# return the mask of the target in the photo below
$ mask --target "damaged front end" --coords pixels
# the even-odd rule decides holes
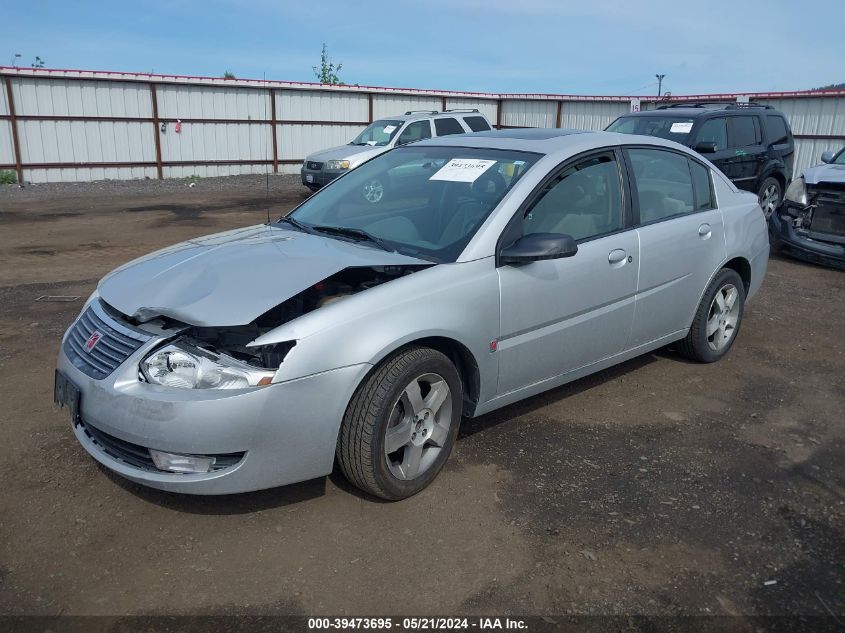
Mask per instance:
[[[293,340],[264,345],[253,345],[258,338],[290,321],[369,289],[428,267],[428,265],[389,265],[346,268],[314,284],[263,313],[248,324],[235,326],[192,325],[146,309],[138,310],[135,316],[113,314],[130,325],[144,329],[150,328],[163,335],[163,343],[141,361],[138,378],[145,382],[169,387],[195,389],[237,389],[269,385],[288,353],[297,343]]]
[[[773,246],[789,255],[812,262],[845,270],[845,183],[835,182],[807,182],[803,176],[791,183],[786,192],[783,206],[770,218],[770,230]]]

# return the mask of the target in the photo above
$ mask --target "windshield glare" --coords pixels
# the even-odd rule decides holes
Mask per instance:
[[[609,126],[606,131],[628,134],[635,134],[658,137],[683,143],[687,138],[694,122],[691,118],[649,115],[645,116],[634,116],[620,117]]]
[[[338,179],[303,203],[288,216],[308,229],[315,227],[343,227],[366,231],[400,253],[438,262],[454,262],[480,226],[508,191],[539,158],[538,154],[508,150],[426,146],[398,148],[376,157]]]
[[[359,134],[350,144],[353,145],[360,145],[383,146],[387,145],[396,134],[402,125],[402,121],[396,120],[379,120],[372,123]]]

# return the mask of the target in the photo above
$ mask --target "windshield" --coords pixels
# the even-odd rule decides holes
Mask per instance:
[[[359,134],[350,144],[353,145],[360,145],[383,146],[387,145],[396,134],[402,125],[402,121],[396,120],[379,120],[372,123]]]
[[[694,120],[690,118],[652,115],[642,116],[623,116],[612,123],[605,131],[629,134],[635,134],[658,137],[682,143],[686,140],[693,126]]]
[[[454,262],[482,223],[516,182],[540,158],[539,154],[509,150],[424,146],[409,146],[392,150],[369,161],[338,179],[303,203],[288,216],[303,229],[340,239],[351,239],[375,247],[386,247],[401,253],[437,262]],[[330,229],[345,228],[343,233]],[[359,232],[357,236],[347,229]]]
[[[841,165],[845,165],[845,148],[842,148],[836,156],[833,162],[833,164]]]

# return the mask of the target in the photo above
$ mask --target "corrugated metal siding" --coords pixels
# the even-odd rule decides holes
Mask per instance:
[[[106,180],[128,180],[149,178],[153,179],[157,177],[156,167],[137,167],[99,168],[74,168],[44,169],[26,169],[25,174],[25,181],[36,183],[59,182],[76,182]]]
[[[596,131],[605,129],[614,119],[630,111],[629,103],[610,102],[564,101],[562,105],[561,118],[561,127]]]
[[[167,161],[270,160],[272,149],[269,88],[275,89],[277,119],[291,121],[366,122],[369,118],[369,92],[373,93],[373,118],[382,118],[412,110],[441,110],[445,99],[446,108],[477,108],[494,124],[497,119],[497,99],[502,98],[501,123],[506,126],[555,126],[558,106],[561,102],[561,126],[599,130],[630,108],[627,100],[541,95],[450,94],[431,91],[393,91],[389,89],[345,87],[336,90],[292,83],[177,77],[142,77],[136,75],[62,71],[31,72],[27,69],[1,69],[10,78],[19,116],[98,117],[136,117],[142,121],[92,121],[18,120],[25,180],[34,181],[156,177],[155,134],[160,135],[164,176],[182,177],[193,174],[205,176],[268,171],[270,164],[244,165],[223,164],[168,166]],[[796,135],[833,136],[837,139],[796,138],[796,173],[819,161],[820,152],[845,146],[845,99],[840,93],[824,96],[790,95],[762,95],[756,100],[771,104],[786,114]],[[277,129],[278,159],[299,161],[312,152],[348,142],[361,129],[360,125],[278,124]],[[0,119],[0,164],[15,164],[10,121]],[[28,168],[27,163],[145,162],[148,166]],[[160,118],[167,123],[166,132],[153,129],[151,81],[156,85]],[[8,117],[9,110],[4,85],[0,84],[0,116]],[[185,123],[191,119],[253,121],[249,123]],[[703,95],[694,99],[731,99],[732,95]],[[299,165],[279,165],[280,172],[295,173]],[[171,121],[183,118],[182,133],[177,135]],[[644,100],[641,107],[648,108],[654,105]]]
[[[335,146],[347,144],[364,128],[360,126],[318,125],[280,125],[277,130],[278,138],[279,160],[303,160],[308,154]]]
[[[356,94],[310,91],[278,91],[276,96],[277,120],[315,121],[346,121],[367,122],[369,115],[369,101],[366,95]]]
[[[506,126],[535,127],[556,127],[557,101],[541,101],[515,100],[513,101],[503,101],[502,108],[501,125]]]
[[[269,95],[266,91],[244,88],[231,88],[219,86],[208,87],[183,85],[158,85],[157,90],[159,117],[165,119],[216,119],[263,120],[271,118]]]
[[[181,133],[176,134],[174,126],[169,126],[167,133],[161,135],[162,161],[167,162],[174,162],[213,160],[259,160],[272,158],[272,148],[267,126],[235,123],[222,124],[206,123],[182,123]]]
[[[9,113],[7,91],[5,83],[5,78],[0,79],[0,115],[8,115]]]
[[[137,122],[67,121],[30,121],[17,121],[23,163],[49,163],[66,162],[73,163],[96,162],[142,162],[155,161],[155,153],[152,127],[149,123]]]
[[[416,97],[400,95],[376,95],[374,98],[374,119],[404,114],[406,111],[419,110],[440,111],[442,106],[442,99],[434,97]]]
[[[0,121],[0,164],[12,164],[15,162],[14,158],[13,143],[11,131],[11,122],[3,120],[5,121]]]
[[[150,90],[148,85],[128,82],[105,82],[64,79],[16,78],[12,81],[16,115],[98,116],[131,117],[152,117]]]

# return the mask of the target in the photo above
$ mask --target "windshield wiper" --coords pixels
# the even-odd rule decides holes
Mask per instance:
[[[362,229],[350,227],[326,226],[312,226],[313,230],[323,233],[332,234],[368,241],[376,245],[383,250],[390,252],[397,252],[394,248],[388,246],[386,242],[380,238]]]
[[[287,223],[291,225],[301,231],[312,234],[315,233],[313,229],[301,223],[292,217],[287,216],[279,219],[278,222],[281,223]]]

